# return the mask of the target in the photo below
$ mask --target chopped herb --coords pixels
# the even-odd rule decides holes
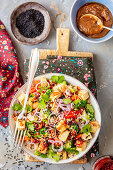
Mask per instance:
[[[51,89],[48,89],[46,92],[47,95],[50,95],[52,91]]]
[[[41,154],[42,159],[43,158],[47,158],[47,154]]]
[[[45,109],[46,107],[46,105],[43,99],[41,99],[41,100],[38,104],[38,108],[41,109]]]
[[[92,105],[88,104],[87,103],[86,110],[88,113],[88,119],[91,121],[95,120],[94,119],[94,113],[95,111]]]
[[[49,149],[47,156],[49,158],[51,158],[54,159],[57,163],[60,159],[60,155],[59,155],[53,151],[51,146],[50,144]]]
[[[12,106],[12,110],[17,111],[23,110],[22,109],[22,105],[21,105],[17,103],[16,103]]]
[[[41,134],[45,135],[47,129],[44,127],[43,127],[39,130],[39,134]]]
[[[27,129],[26,135],[29,137],[31,137],[31,135]]]
[[[88,112],[92,113],[96,112],[95,111],[92,105],[89,104],[88,103],[86,108]]]
[[[72,148],[65,148],[64,150],[68,153],[75,153],[77,156],[79,153],[80,152],[76,150],[76,147]]]
[[[28,113],[30,113],[32,111],[32,107],[29,105],[27,105],[25,109],[27,112]]]
[[[39,92],[42,93],[43,90],[46,90],[50,88],[50,86],[44,87],[46,86],[40,87],[42,86],[37,87],[39,88]]]
[[[58,76],[58,83],[62,83],[65,79],[64,76]]]
[[[76,99],[78,100],[74,100],[73,102],[75,106],[75,109],[79,109],[80,107],[84,108],[86,106],[87,102],[87,100],[83,101],[84,100]]]
[[[72,146],[72,142],[72,141],[65,144],[63,149],[68,153],[75,153],[76,155],[80,152],[77,151],[75,145],[73,148]]]
[[[44,93],[42,97],[42,99],[45,101],[43,102],[48,102],[50,99],[48,94]]]
[[[28,96],[31,97],[35,97],[35,94],[32,93]]]
[[[66,104],[70,104],[71,103],[71,99],[69,98],[65,98],[67,99],[63,99],[63,102]]]
[[[82,132],[87,134],[91,132],[92,129],[91,128],[90,124],[86,124],[82,129]]]
[[[73,125],[69,128],[72,129],[74,129],[77,133],[79,129],[79,128],[77,124]]]
[[[35,152],[34,150],[34,154],[38,156],[40,156],[42,154],[36,150]]]
[[[73,89],[72,87],[68,86],[68,89],[73,93],[77,91],[77,89]]]
[[[58,82],[58,76],[55,76],[55,75],[51,77],[51,80],[56,83]]]
[[[35,129],[34,123],[33,125],[31,122],[26,122],[26,123],[27,128],[31,131],[34,131]]]
[[[64,76],[52,76],[51,79],[53,82],[58,83],[63,83],[65,79]]]

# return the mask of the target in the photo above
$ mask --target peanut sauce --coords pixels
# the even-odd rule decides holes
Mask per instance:
[[[112,27],[112,14],[108,8],[102,4],[94,2],[90,2],[92,3],[87,3],[80,7],[77,13],[77,19],[76,17],[77,25],[80,31],[88,37],[93,38],[101,38],[105,36],[109,31],[110,30],[105,29],[101,29],[103,28],[99,26],[97,22],[93,17],[89,16],[82,17],[83,15],[88,14],[92,14],[96,16],[102,21],[103,25],[108,27]]]

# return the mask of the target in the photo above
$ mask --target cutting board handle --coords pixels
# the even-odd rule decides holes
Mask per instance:
[[[57,28],[57,39],[56,37],[57,43],[57,51],[60,55],[61,54],[65,52],[68,52],[69,45],[69,41],[70,33],[69,29],[61,28]]]

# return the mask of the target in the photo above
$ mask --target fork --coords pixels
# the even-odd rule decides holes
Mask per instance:
[[[22,119],[25,112],[26,105],[27,103],[30,90],[32,82],[34,78],[39,62],[39,52],[37,48],[35,48],[33,52],[31,54],[29,66],[29,73],[27,87],[25,98],[24,103],[23,109],[21,113],[19,115],[17,119],[14,133],[13,144],[13,148],[15,145],[15,149],[17,146],[17,150],[18,149],[20,145],[20,149],[21,148],[23,144],[25,135],[26,133],[26,127],[25,130],[18,130],[17,125],[18,125],[18,121]]]

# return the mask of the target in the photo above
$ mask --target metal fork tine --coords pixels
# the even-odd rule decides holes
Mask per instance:
[[[20,130],[18,130],[16,137],[15,143],[15,147],[17,147],[17,145],[19,137]]]
[[[15,126],[14,137],[13,138],[12,147],[13,149],[15,141],[16,137],[17,131],[17,126]]]
[[[21,130],[19,137],[18,144],[17,145],[17,149],[18,149],[20,144],[23,132],[23,130]]]
[[[24,140],[24,139],[26,132],[26,128],[23,135],[23,137],[20,147],[22,147]]]

